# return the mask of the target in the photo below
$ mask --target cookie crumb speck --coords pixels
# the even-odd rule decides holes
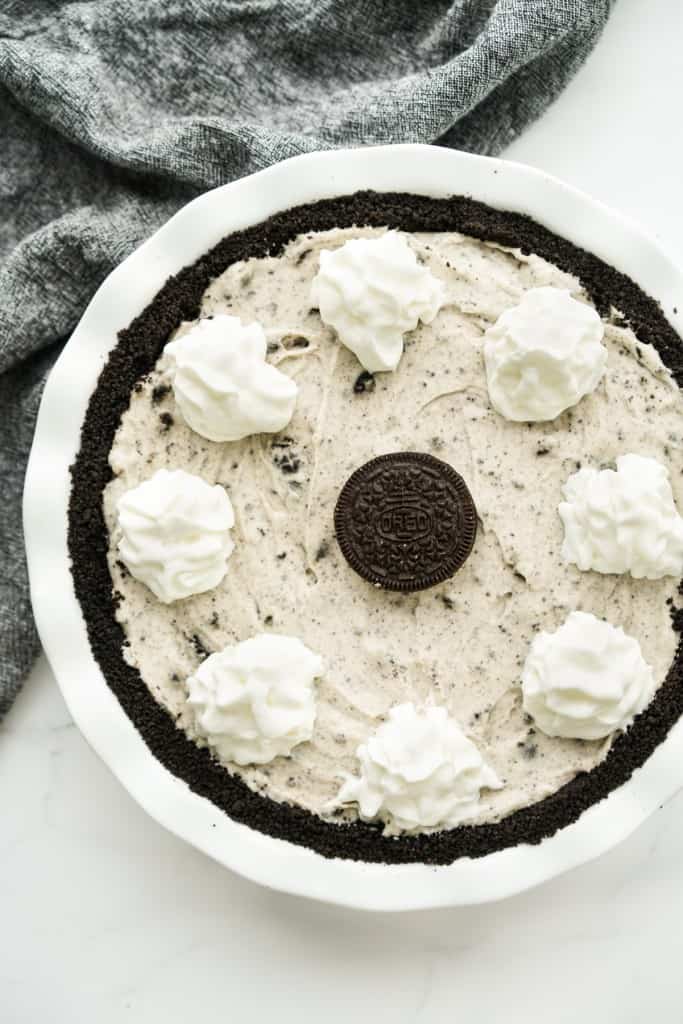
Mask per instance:
[[[359,374],[354,383],[353,390],[356,394],[369,393],[373,392],[375,390],[376,384],[375,378],[373,374],[365,370]]]
[[[161,403],[170,393],[172,389],[170,385],[160,384],[152,388],[151,397],[152,404],[157,405]]]

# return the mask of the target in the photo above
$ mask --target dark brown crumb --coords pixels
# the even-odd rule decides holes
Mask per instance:
[[[198,634],[193,634],[189,639],[195,651],[202,660],[208,657],[212,653],[199,636]]]
[[[277,454],[272,457],[275,464],[281,471],[285,475],[295,474],[299,471],[301,464],[299,457],[294,454],[287,453],[283,454]]]
[[[329,553],[329,543],[326,541],[322,541],[319,546],[316,553],[315,557],[315,561],[319,561],[326,557]]]
[[[185,736],[169,713],[157,703],[134,668],[123,659],[124,632],[114,615],[114,600],[107,560],[108,539],[102,513],[101,493],[112,476],[107,457],[121,416],[129,402],[131,391],[153,366],[169,336],[182,320],[196,319],[205,287],[232,263],[253,256],[276,255],[299,233],[360,224],[398,228],[408,231],[454,231],[532,252],[577,275],[601,314],[608,315],[612,305],[622,310],[642,342],[653,344],[680,384],[683,379],[682,343],[657,304],[629,278],[523,215],[495,210],[466,197],[436,198],[365,192],[295,208],[222,240],[214,249],[170,279],[137,318],[119,336],[119,340],[101,374],[83,423],[81,446],[72,469],[68,540],[76,592],[85,618],[92,650],[112,691],[156,758],[193,790],[242,823],[271,836],[306,846],[323,855],[373,862],[447,864],[461,857],[478,857],[519,844],[535,844],[577,819],[584,811],[630,778],[662,741],[683,712],[683,662],[680,645],[666,680],[627,733],[617,736],[607,757],[592,771],[580,774],[552,795],[497,822],[465,826],[428,835],[385,837],[379,827],[361,822],[327,822],[299,807],[278,803],[256,793]],[[265,616],[264,625],[272,625],[272,616]]]
[[[174,418],[169,412],[164,412],[159,415],[159,419],[162,425],[161,429],[164,432],[168,431],[174,422]]]
[[[309,342],[307,338],[299,335],[287,337],[281,342],[284,349],[304,349],[309,346]]]
[[[151,396],[151,400],[154,405],[161,403],[168,395],[171,391],[171,387],[169,385],[161,384],[156,386],[152,389]]]
[[[517,745],[524,757],[529,760],[535,758],[538,752],[538,745],[534,742],[527,738],[527,740],[518,742]]]
[[[364,370],[359,374],[354,383],[353,387],[353,391],[358,394],[365,393],[370,393],[374,391],[376,386],[374,375]]]

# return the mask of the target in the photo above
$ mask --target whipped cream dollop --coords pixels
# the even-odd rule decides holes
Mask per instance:
[[[524,665],[522,675],[523,708],[547,736],[590,740],[602,739],[617,730],[625,730],[650,701],[655,689],[652,667],[644,660],[638,641],[622,630],[588,613],[576,611],[570,614],[562,626],[553,633],[541,632],[534,639]]]
[[[228,560],[234,548],[230,533],[234,523],[234,513],[231,501],[223,487],[209,484],[201,478],[185,471],[160,469],[151,477],[122,495],[116,505],[117,520],[121,535],[118,545],[118,554],[132,576],[144,583],[160,601],[167,604],[211,589],[219,584],[226,572]]]
[[[334,802],[335,806],[357,803],[360,817],[366,820],[381,819],[387,827],[386,831],[418,831],[452,827],[477,814],[481,788],[501,788],[502,784],[494,771],[486,764],[479,751],[443,706],[429,706],[419,709],[409,702],[393,707],[389,712],[387,719],[357,751],[360,767],[360,776],[347,776]]]
[[[504,311],[493,326],[486,331],[484,342],[484,356],[490,402],[505,419],[516,421],[547,421],[555,418],[595,389],[603,374],[607,359],[607,350],[602,343],[604,328],[598,313],[590,306],[573,298],[568,290],[551,287],[539,287],[528,290],[517,305]]]
[[[430,324],[445,301],[443,283],[425,267],[421,266],[404,236],[391,230],[378,238],[348,240],[335,251],[323,250],[320,255],[320,268],[312,283],[311,303],[318,308],[323,322],[334,328],[340,341],[355,354],[365,369],[371,372],[395,370],[403,353],[403,333],[416,329],[419,320]]]
[[[665,576],[683,577],[683,521],[676,508],[667,468],[655,459],[634,454],[625,454],[616,459],[616,470],[584,467],[569,477],[563,488],[564,502],[559,504],[559,513],[564,525],[563,558],[583,571],[593,570],[605,574],[630,573],[633,578],[658,579]]]
[[[255,433],[280,431],[288,424],[293,414],[298,390],[295,381],[266,361],[267,342],[263,327],[256,321],[245,326],[237,316],[217,315],[212,318],[199,319],[187,333],[166,345],[164,351],[170,362],[173,390],[176,402],[187,424],[201,436],[216,442],[236,441]]]
[[[316,715],[314,680],[324,672],[322,659],[306,647],[299,638],[275,634],[259,634],[253,637],[210,655],[187,681],[189,707],[193,709],[197,731],[223,761],[232,761],[239,765],[267,763],[277,756],[288,756],[295,746],[311,738]]]

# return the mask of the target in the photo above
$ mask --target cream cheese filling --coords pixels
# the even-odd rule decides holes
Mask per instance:
[[[295,636],[325,659],[325,674],[318,684],[318,712],[313,740],[263,766],[227,766],[252,788],[320,814],[340,786],[340,773],[357,770],[355,752],[394,704],[440,702],[458,720],[505,785],[501,790],[483,790],[478,821],[494,820],[545,797],[604,758],[611,743],[546,738],[522,713],[519,672],[536,631],[556,629],[575,608],[604,617],[638,639],[660,685],[672,662],[677,642],[666,601],[677,594],[676,579],[651,581],[581,572],[561,559],[563,532],[557,509],[564,481],[581,465],[607,466],[626,451],[651,456],[668,466],[678,508],[683,510],[683,403],[678,388],[652,347],[640,343],[615,312],[604,333],[609,356],[604,378],[594,392],[552,423],[527,425],[506,421],[489,406],[482,352],[483,332],[529,288],[547,285],[570,289],[575,297],[588,301],[577,279],[537,257],[456,234],[411,234],[410,241],[420,260],[445,283],[445,304],[432,323],[405,336],[405,351],[397,371],[358,381],[362,368],[310,308],[309,296],[321,249],[339,247],[346,239],[381,235],[381,229],[346,229],[300,235],[279,255],[234,263],[206,289],[200,315],[227,313],[265,326],[272,364],[296,380],[299,390],[294,416],[285,431],[229,443],[208,442],[185,425],[169,390],[158,398],[171,379],[164,357],[130,398],[109,457],[114,476],[103,495],[113,587],[122,596],[116,614],[126,634],[125,657],[190,738],[196,739],[184,683],[203,655],[266,630]],[[447,583],[411,596],[379,591],[358,577],[344,561],[333,534],[333,509],[341,487],[353,471],[375,455],[405,449],[428,451],[452,465],[467,481],[481,520],[474,549],[464,567]],[[160,468],[181,468],[225,487],[235,508],[234,549],[225,579],[215,590],[166,606],[123,570],[116,551],[115,500]]]

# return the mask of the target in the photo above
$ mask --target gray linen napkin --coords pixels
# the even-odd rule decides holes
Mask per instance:
[[[495,155],[549,104],[580,65],[600,34],[614,0],[195,0],[4,0],[0,17],[0,521],[0,718],[8,709],[39,647],[30,609],[20,516],[21,488],[40,394],[47,372],[95,289],[115,265],[193,195],[300,152],[353,144],[423,141]]]

